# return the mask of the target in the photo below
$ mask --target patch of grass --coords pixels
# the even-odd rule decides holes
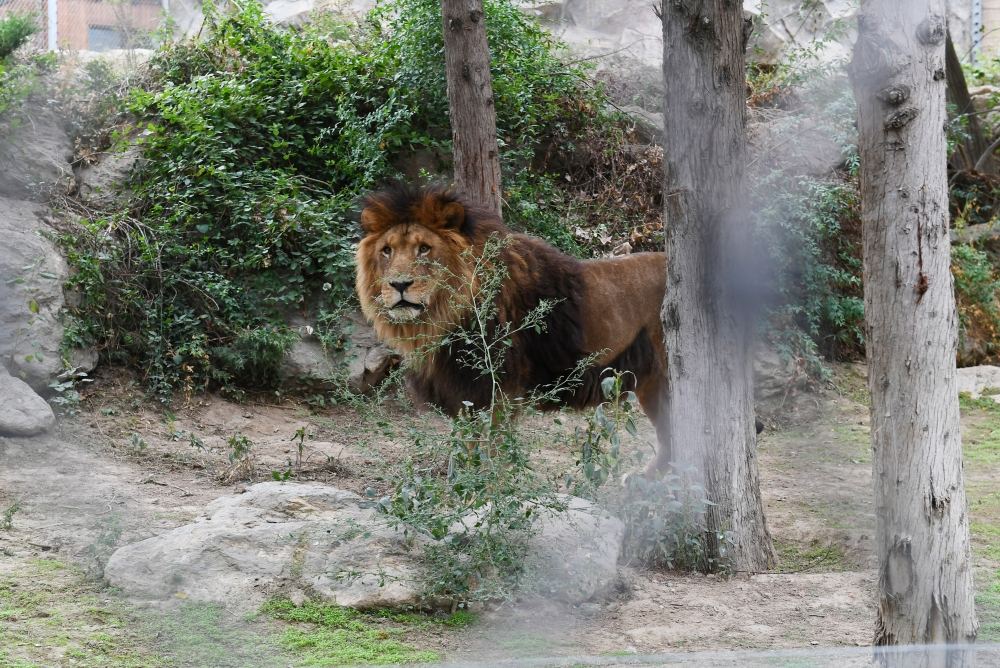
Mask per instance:
[[[995,570],[988,582],[976,596],[977,611],[980,623],[978,638],[979,642],[1000,642],[1000,570]]]
[[[121,668],[152,668],[165,665],[165,661],[151,649],[153,635],[140,628],[135,619],[121,603],[108,598],[76,568],[51,559],[35,559],[25,562],[4,562],[0,585],[0,668],[22,668],[33,666],[67,665],[66,659],[73,659],[72,665]]]
[[[976,467],[992,467],[1000,465],[1000,406],[988,398],[972,399],[966,397],[959,400],[964,413],[973,418],[963,423],[963,457],[966,464]]]
[[[182,666],[211,666],[221,668],[241,668],[259,664],[259,657],[269,656],[277,658],[280,650],[260,634],[251,631],[248,627],[231,623],[226,617],[222,607],[214,604],[200,603],[188,603],[174,611],[162,613],[152,613],[144,619],[144,626],[154,631],[159,635],[164,653],[175,663]]]
[[[803,571],[807,570],[832,571],[848,570],[851,566],[850,562],[842,547],[832,544],[819,544],[815,542],[807,546],[800,543],[786,542],[779,540],[775,540],[774,544],[779,556],[778,568],[783,571]]]
[[[416,648],[399,639],[407,629],[389,625],[387,622],[415,627],[436,623],[452,626],[462,626],[471,623],[473,616],[466,612],[440,617],[417,613],[382,610],[370,612],[361,612],[348,608],[311,602],[298,606],[286,599],[274,599],[266,603],[261,610],[264,615],[293,624],[280,635],[280,644],[286,650],[295,654],[301,666],[325,666],[363,663],[377,665],[432,662],[440,659],[437,653]]]

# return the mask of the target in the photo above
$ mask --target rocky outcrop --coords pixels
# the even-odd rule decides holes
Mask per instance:
[[[117,550],[105,566],[105,579],[131,597],[148,601],[186,600],[219,603],[232,609],[252,610],[268,597],[280,594],[308,598],[356,608],[401,607],[423,604],[420,596],[421,548],[429,539],[393,529],[375,507],[375,503],[356,494],[324,485],[270,482],[253,485],[245,494],[223,497],[209,504],[203,519]],[[607,589],[615,580],[622,525],[583,500],[565,496],[568,511],[539,518],[539,533],[532,539],[529,565],[539,594],[572,603],[583,601]]]
[[[344,347],[337,350],[328,350],[314,333],[314,328],[301,319],[293,321],[290,325],[299,332],[300,338],[286,355],[279,372],[283,386],[290,388],[318,390],[333,390],[345,385],[354,393],[365,393],[380,383],[399,362],[399,355],[380,341],[359,312],[347,316]]]
[[[4,140],[0,145],[0,198],[36,202],[47,202],[53,193],[68,193],[72,188],[74,177],[70,162],[73,152],[73,143],[68,135],[56,109],[47,103],[40,103],[33,100],[28,109],[5,121],[12,127],[4,128]]]
[[[54,425],[55,417],[49,404],[35,393],[26,383],[12,376],[0,366],[0,436],[32,436],[44,432]]]
[[[0,366],[4,366],[15,376],[22,379],[38,392],[46,392],[49,384],[64,370],[61,349],[63,331],[60,316],[64,305],[63,284],[68,274],[66,263],[55,246],[45,235],[50,229],[43,219],[45,212],[38,204],[16,199],[0,198],[0,236],[4,241],[0,254]]]
[[[14,376],[23,380],[37,392],[44,393],[64,369],[61,350],[63,335],[61,316],[64,305],[63,284],[68,276],[68,269],[56,246],[51,240],[50,213],[44,205],[54,196],[69,193],[75,184],[70,162],[74,147],[56,110],[39,97],[31,99],[24,109],[6,118],[4,142],[0,143],[0,237],[4,240],[0,253],[0,363]],[[80,356],[81,366],[93,365],[94,357],[91,353]]]

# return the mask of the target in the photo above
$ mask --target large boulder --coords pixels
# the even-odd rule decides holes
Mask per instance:
[[[276,595],[301,596],[354,608],[403,607],[425,604],[420,595],[421,548],[429,539],[392,528],[378,511],[375,503],[351,492],[317,484],[267,482],[251,486],[243,495],[225,496],[207,505],[205,516],[196,522],[121,548],[112,555],[104,570],[107,581],[135,599],[158,602],[182,599],[223,604],[232,609],[252,610],[268,597]],[[565,496],[566,512],[541,516],[538,534],[532,538],[529,565],[539,594],[576,604],[604,591],[615,581],[623,525],[583,500]]]
[[[348,491],[317,484],[267,482],[252,486],[244,494],[219,498],[207,506],[205,518],[160,535],[116,550],[105,567],[106,580],[134,598],[156,601],[176,599],[220,603],[239,609],[253,609],[269,596],[281,593],[303,592],[308,596],[340,605],[362,608],[415,605],[420,601],[415,585],[420,542],[389,527],[376,511],[375,503]]]
[[[399,362],[399,355],[380,341],[360,313],[352,313],[344,321],[346,338],[342,349],[330,351],[315,334],[315,329],[304,321],[296,320],[290,324],[299,332],[300,337],[286,354],[279,371],[283,384],[287,387],[303,389],[330,390],[346,385],[352,392],[364,393],[380,383]]]
[[[10,375],[0,365],[0,436],[32,436],[48,430],[55,422],[55,417],[49,404],[35,393],[26,383]]]

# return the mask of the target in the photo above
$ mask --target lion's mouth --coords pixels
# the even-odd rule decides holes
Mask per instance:
[[[424,305],[407,301],[404,299],[397,302],[392,306],[391,305],[391,310],[404,309],[414,309],[418,311],[422,311],[426,308]]]

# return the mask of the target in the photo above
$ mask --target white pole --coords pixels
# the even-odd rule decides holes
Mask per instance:
[[[47,0],[47,19],[48,23],[47,38],[49,51],[56,51],[58,48],[57,21],[58,21],[57,0]]]

